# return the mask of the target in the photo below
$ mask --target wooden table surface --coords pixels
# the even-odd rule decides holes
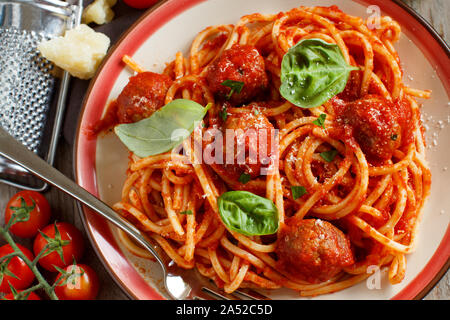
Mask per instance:
[[[44,194],[51,204],[53,217],[59,221],[65,221],[73,224],[79,228],[84,233],[87,249],[81,262],[89,265],[93,267],[99,275],[101,283],[101,287],[98,298],[111,300],[124,299],[128,299],[127,295],[119,288],[106,270],[89,243],[81,221],[75,201],[58,190],[52,188]],[[431,23],[441,36],[449,43],[450,27],[449,21],[450,19],[450,1],[446,0],[402,0],[410,6]],[[72,151],[70,146],[62,139],[60,139],[55,163],[55,167],[62,171],[66,176],[73,177],[72,158]],[[450,274],[448,271],[445,275],[424,299],[436,300],[450,300]],[[19,190],[9,186],[0,184],[0,221],[3,221],[4,209],[9,198]]]

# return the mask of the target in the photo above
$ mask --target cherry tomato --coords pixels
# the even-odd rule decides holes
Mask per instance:
[[[70,265],[63,270],[67,273],[67,282],[61,286],[56,286],[55,291],[56,294],[60,300],[94,300],[97,296],[99,288],[99,281],[96,272],[90,267],[84,264]],[[54,281],[64,283],[64,280],[60,280],[62,275],[61,272]]]
[[[159,1],[157,0],[124,0],[124,2],[129,6],[138,9],[145,9],[150,7],[157,2]]]
[[[16,221],[20,221],[12,225],[9,229],[14,235],[25,238],[35,237],[39,230],[48,224],[50,217],[50,206],[46,198],[38,192],[25,190],[17,193],[10,199],[6,207],[5,216],[5,225],[9,222],[12,216],[16,216]]]
[[[12,293],[6,294],[3,298],[7,300],[24,300],[19,294],[19,297],[18,298],[14,297],[14,294]],[[31,292],[28,296],[26,300],[41,300],[39,296],[33,292]],[[18,292],[20,295],[20,291]]]
[[[50,246],[57,249],[49,254],[42,256],[39,260],[39,264],[45,269],[49,271],[56,272],[55,266],[63,268],[73,263],[74,260],[77,261],[81,259],[84,251],[84,244],[81,232],[72,225],[64,222],[59,222],[47,226],[41,231],[45,236],[38,234],[34,241],[33,248],[35,255],[42,251],[47,244],[50,244]],[[60,258],[62,254],[63,259]]]
[[[6,265],[7,260],[0,263],[0,271],[3,275],[3,279],[0,285],[0,292],[11,292],[9,284],[10,284],[17,290],[26,288],[34,281],[35,277],[34,273],[32,271],[26,264],[23,260],[18,257],[13,257],[7,266]],[[0,247],[0,258],[14,252],[13,248],[8,244]],[[27,258],[32,261],[34,258],[32,252],[26,248],[18,244],[17,245]],[[9,272],[16,276],[8,275]]]

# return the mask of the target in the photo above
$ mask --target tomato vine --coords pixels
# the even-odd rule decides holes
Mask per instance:
[[[18,295],[16,289],[10,285],[11,291],[16,294],[14,296],[20,299],[26,299],[30,293],[40,289],[44,290],[48,297],[53,300],[58,300],[58,297],[55,292],[55,287],[64,285],[67,281],[63,280],[79,276],[81,274],[73,274],[73,272],[68,272],[62,273],[61,279],[53,284],[52,285],[47,281],[38,268],[38,262],[41,257],[55,251],[61,251],[61,247],[68,244],[65,242],[61,242],[59,246],[53,244],[52,241],[48,241],[47,245],[39,252],[33,260],[29,259],[20,249],[18,245],[17,245],[9,231],[11,226],[20,221],[20,219],[12,219],[4,226],[0,226],[0,236],[10,245],[13,250],[13,252],[2,257],[0,257],[0,266],[3,265],[7,270],[7,266],[12,258],[17,257],[19,258],[28,266],[35,276],[38,283],[35,285],[23,290],[22,289]]]

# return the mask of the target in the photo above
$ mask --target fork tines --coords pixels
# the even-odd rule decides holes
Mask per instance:
[[[202,291],[213,298],[221,300],[272,300],[264,295],[251,289],[243,289],[237,290],[230,294],[226,293],[222,290],[216,288],[212,289],[208,287],[202,287]],[[193,299],[204,299],[197,296]]]

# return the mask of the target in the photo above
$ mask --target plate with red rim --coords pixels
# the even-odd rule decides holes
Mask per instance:
[[[367,7],[375,5],[380,8],[382,15],[389,15],[402,26],[402,35],[396,46],[404,73],[403,82],[414,88],[432,90],[432,99],[421,100],[424,125],[427,129],[427,157],[433,174],[431,194],[426,204],[419,231],[419,237],[416,251],[407,256],[407,269],[405,279],[399,284],[391,285],[382,271],[381,283],[378,289],[372,289],[364,282],[342,291],[318,297],[314,299],[407,299],[422,298],[448,269],[450,252],[450,197],[446,196],[446,182],[450,180],[450,150],[446,148],[450,143],[450,66],[448,46],[424,20],[403,4],[397,1],[363,0],[334,1],[330,0],[304,1],[303,6],[328,6],[337,4],[341,10],[349,14],[367,18],[371,12]],[[113,134],[92,138],[87,132],[90,126],[100,120],[108,103],[118,96],[132,74],[121,61],[126,53],[149,71],[162,72],[166,62],[172,61],[177,51],[188,52],[189,45],[197,33],[211,25],[235,23],[241,16],[255,12],[272,13],[289,10],[299,5],[297,0],[249,0],[245,1],[235,0],[224,1],[216,0],[169,0],[160,3],[145,13],[122,37],[110,51],[90,85],[80,114],[74,150],[75,178],[78,184],[110,205],[119,200],[128,160],[127,150]],[[161,273],[157,264],[149,260],[134,256],[125,249],[118,239],[117,231],[104,220],[88,209],[80,206],[80,213],[93,246],[114,280],[133,299],[165,299],[161,286]],[[284,289],[272,293],[264,292],[274,299],[298,299],[298,294],[290,290]]]

